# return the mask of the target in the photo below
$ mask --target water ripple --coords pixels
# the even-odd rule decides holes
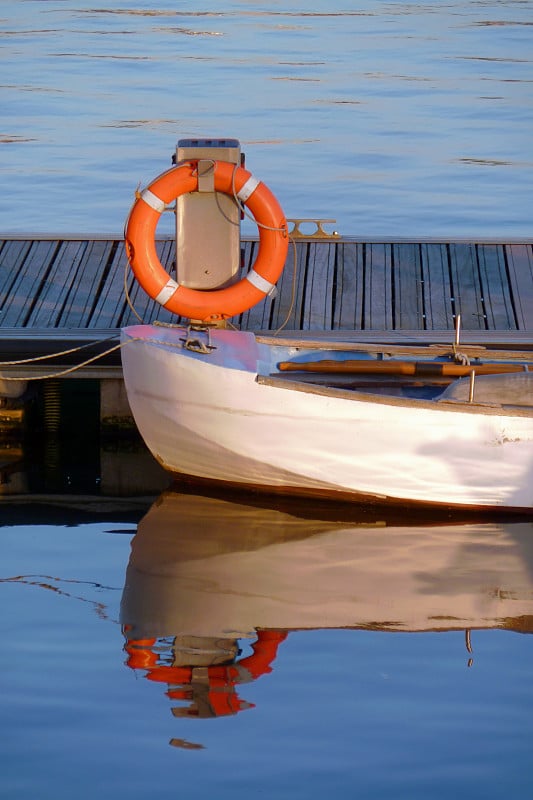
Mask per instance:
[[[37,232],[64,228],[115,233],[122,229],[132,186],[166,170],[178,137],[231,136],[242,141],[251,168],[268,182],[290,217],[335,217],[340,232],[365,236],[469,236],[530,234],[533,199],[533,169],[530,155],[533,124],[531,31],[533,0],[427,0],[423,2],[332,2],[259,4],[243,0],[197,8],[164,0],[146,0],[141,5],[122,0],[107,6],[30,0],[6,5],[1,35],[5,76],[0,89],[3,123],[0,171],[10,177],[9,199],[0,200],[3,225],[8,231],[27,230],[28,196],[40,191],[55,202],[34,204],[30,226]],[[83,209],[72,206],[72,188],[84,184]]]

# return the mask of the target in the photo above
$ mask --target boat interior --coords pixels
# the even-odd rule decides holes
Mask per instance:
[[[414,399],[496,406],[523,409],[533,408],[533,371],[528,371],[533,362],[533,351],[486,348],[478,346],[457,348],[443,345],[405,346],[388,346],[368,344],[353,344],[350,351],[343,342],[340,347],[322,342],[322,349],[305,347],[300,344],[287,347],[286,343],[273,346],[269,341],[270,355],[269,377],[277,382],[287,382],[319,387]]]

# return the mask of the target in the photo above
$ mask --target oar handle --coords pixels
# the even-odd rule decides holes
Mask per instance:
[[[315,361],[303,362],[284,361],[278,364],[279,371],[296,371],[322,373],[351,374],[371,374],[408,375],[420,377],[428,377],[441,376],[458,377],[467,376],[474,372],[479,375],[503,374],[507,373],[522,372],[527,369],[527,365],[523,364],[497,363],[482,363],[466,365],[433,361],[377,360],[364,359],[339,361],[324,359]]]

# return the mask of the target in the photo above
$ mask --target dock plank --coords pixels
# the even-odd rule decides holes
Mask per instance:
[[[73,308],[73,299],[77,290],[79,278],[80,265],[88,246],[88,242],[80,241],[70,241],[68,242],[61,242],[50,269],[45,272],[39,291],[35,298],[25,324],[30,327],[58,327],[63,311],[66,307]],[[76,327],[80,326],[79,317],[76,322]]]
[[[100,290],[90,314],[88,322],[88,328],[116,327],[125,303],[124,286],[124,279],[126,260],[124,244],[120,243],[114,250],[111,258],[107,265],[107,273],[105,281],[100,285]],[[136,284],[135,277],[130,273],[127,283],[129,292]]]
[[[509,244],[504,247],[508,272],[510,289],[512,296],[517,328],[523,330],[533,330],[533,244]]]
[[[23,260],[3,304],[2,325],[8,327],[25,327],[31,315],[33,306],[40,292],[43,280],[54,261],[59,248],[59,243],[55,241],[36,241],[31,244],[26,256]]]
[[[279,292],[273,300],[269,327],[276,330],[282,327],[301,328],[302,323],[301,312],[306,282],[309,257],[309,243],[305,242],[298,243],[290,242],[285,267],[277,286]]]
[[[415,244],[393,244],[392,249],[393,279],[394,283],[393,293],[394,301],[393,311],[394,315],[394,329],[425,329],[425,322],[423,292],[423,279],[419,246]]]
[[[363,321],[361,326],[366,329],[394,329],[393,304],[392,259],[392,245],[383,243],[365,244],[364,251],[364,271],[363,275],[364,287]]]
[[[12,295],[12,289],[17,280],[18,276],[32,246],[32,241],[3,241],[0,246],[0,313]]]
[[[455,316],[460,314],[463,329],[486,329],[486,316],[483,301],[483,294],[480,280],[476,250],[476,245],[472,243],[468,244],[459,243],[450,245],[450,272],[453,296],[452,300]]]
[[[112,258],[115,246],[113,241],[91,241],[79,266],[76,292],[72,299],[72,303],[63,310],[62,324],[69,327],[78,327],[82,328],[89,327],[92,313],[96,300],[99,296],[101,287],[104,283],[108,266]]]
[[[341,242],[336,244],[337,255],[334,278],[332,287],[333,297],[332,303],[333,311],[332,328],[340,330],[362,328],[363,310],[363,244],[354,242],[346,243]]]
[[[310,244],[308,262],[307,277],[304,294],[302,298],[301,327],[304,331],[322,327],[329,330],[332,326],[332,290],[333,286],[336,249],[334,244],[326,242],[321,244],[314,243]]]
[[[423,302],[425,319],[424,324],[425,329],[454,329],[454,316],[448,252],[448,246],[444,243],[422,243],[420,249],[423,274]]]
[[[480,245],[476,247],[479,267],[486,321],[487,328],[516,328],[516,322],[508,279],[504,249],[496,245]]]

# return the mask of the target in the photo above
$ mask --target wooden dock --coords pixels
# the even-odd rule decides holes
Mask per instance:
[[[533,240],[510,243],[462,241],[458,242],[362,241],[338,237],[301,237],[292,242],[276,298],[265,300],[231,322],[242,329],[259,331],[316,332],[341,338],[357,335],[357,339],[440,341],[452,338],[457,315],[461,316],[462,340],[470,342],[508,341],[514,344],[533,346]],[[0,239],[0,362],[0,390],[2,377],[46,376],[59,369],[74,365],[114,346],[121,327],[141,322],[176,322],[180,321],[146,295],[127,268],[123,240],[103,237],[35,237],[13,236]],[[120,355],[117,349],[107,357],[73,373],[69,377],[121,378]],[[55,353],[84,344],[82,351],[43,361],[11,366],[5,362]],[[170,273],[174,260],[174,239],[158,240],[160,260]],[[243,240],[243,267],[247,271],[254,261],[258,245],[257,239]],[[125,280],[133,308],[129,305],[124,288]]]
[[[264,301],[232,322],[244,329],[276,330],[284,323],[287,330],[345,331],[362,330],[411,331],[453,330],[456,314],[461,314],[463,330],[533,331],[533,242],[507,244],[466,242],[365,242],[343,239],[300,239],[290,247],[286,267],[278,284],[278,297]],[[126,261],[123,241],[115,238],[0,238],[0,338],[30,331],[35,344],[44,331],[68,339],[80,332],[101,338],[138,321],[125,297],[124,284]],[[144,322],[178,320],[149,298],[127,271],[127,287],[136,312]],[[174,259],[173,239],[158,242],[161,261],[170,273]],[[257,241],[243,241],[245,271],[254,263]]]

